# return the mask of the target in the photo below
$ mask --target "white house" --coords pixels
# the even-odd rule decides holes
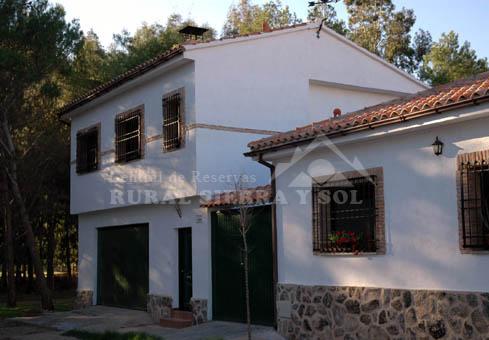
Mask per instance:
[[[278,281],[277,303],[279,332],[291,339],[391,339],[486,339],[489,332],[489,138],[489,72],[477,76],[335,118],[326,120],[250,143],[251,151],[247,154],[275,166]]]
[[[337,108],[349,112],[425,89],[422,83],[325,27],[319,40],[316,36],[317,24],[305,24],[247,36],[204,42],[189,42],[142,64],[72,102],[61,110],[61,118],[71,124],[71,212],[79,217],[79,274],[78,289],[89,303],[113,305],[134,308],[146,308],[146,295],[150,295],[148,307],[155,318],[168,317],[169,308],[202,310],[210,320],[213,316],[213,250],[211,222],[205,209],[201,208],[201,197],[219,191],[233,189],[236,177],[247,178],[249,186],[268,184],[270,175],[267,168],[242,155],[250,141],[327,117]],[[281,283],[291,273],[287,270],[281,272]],[[280,250],[280,263],[284,261],[287,252]]]

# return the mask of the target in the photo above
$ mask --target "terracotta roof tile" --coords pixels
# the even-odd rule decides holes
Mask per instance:
[[[426,114],[432,114],[455,107],[466,105],[473,105],[475,100],[489,99],[489,71],[470,78],[457,81],[419,92],[415,94],[367,108],[335,118],[331,118],[289,131],[254,141],[248,144],[250,151],[245,155],[251,155],[280,147],[284,147],[292,143],[306,141],[320,136],[335,137],[374,127],[378,125],[394,124]]]
[[[293,25],[273,29],[268,32],[259,32],[228,37],[218,39],[214,39],[193,41],[188,41],[171,49],[159,55],[140,64],[107,82],[95,88],[75,99],[61,108],[58,112],[58,115],[61,116],[97,98],[123,84],[155,68],[165,62],[183,53],[186,45],[195,45],[209,43],[215,41],[223,41],[246,37],[266,34],[287,29],[291,29],[307,25],[309,23],[303,23],[299,24]]]
[[[70,102],[64,106],[58,111],[58,115],[61,116],[93,100],[131,80],[155,68],[165,62],[183,53],[184,49],[182,46],[178,46],[170,50],[146,61],[127,71],[107,82],[102,84]]]
[[[212,207],[234,207],[242,205],[260,205],[270,203],[272,199],[272,190],[270,184],[265,186],[261,186],[254,188],[246,189],[235,191],[226,192],[216,195],[210,199],[205,202],[201,204],[201,207],[211,208]]]

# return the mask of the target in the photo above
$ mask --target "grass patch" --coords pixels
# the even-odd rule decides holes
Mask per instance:
[[[6,299],[5,295],[0,295],[0,319],[14,317],[35,316],[41,314],[40,302],[40,298],[38,295],[30,294],[22,294],[17,297],[17,307],[13,308],[6,307]],[[54,293],[54,308],[56,312],[68,311],[73,309],[73,307],[75,296],[75,292],[71,291],[66,291],[64,292],[60,292]]]
[[[133,332],[125,333],[110,332],[108,331],[104,333],[97,333],[79,330],[71,330],[62,334],[65,336],[69,336],[84,340],[163,340],[163,338],[142,333],[137,333]]]

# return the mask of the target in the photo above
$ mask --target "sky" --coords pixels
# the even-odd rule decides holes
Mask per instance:
[[[168,16],[173,13],[179,13],[185,18],[191,18],[200,24],[206,23],[220,32],[230,6],[239,0],[140,0],[136,1],[130,0],[51,0],[51,2],[63,5],[70,20],[75,18],[79,19],[81,27],[85,31],[92,29],[96,32],[104,46],[108,46],[112,40],[112,35],[124,29],[132,32],[144,22],[151,23],[165,23]],[[431,32],[433,37],[436,41],[442,33],[452,30],[456,31],[462,40],[469,40],[479,57],[489,57],[489,37],[485,29],[489,15],[489,0],[393,0],[397,8],[405,7],[414,9],[417,18],[415,29],[422,28]],[[307,6],[308,0],[282,0],[282,3],[287,5],[303,19],[307,17]],[[346,19],[347,15],[343,5],[339,2],[336,6],[340,18]],[[261,4],[266,0],[255,0],[254,3]]]

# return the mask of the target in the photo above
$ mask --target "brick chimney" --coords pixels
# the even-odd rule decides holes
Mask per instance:
[[[336,118],[340,116],[341,116],[342,112],[340,108],[335,108],[333,111],[333,117]]]
[[[262,32],[271,32],[272,30],[267,21],[263,21],[262,28]]]

